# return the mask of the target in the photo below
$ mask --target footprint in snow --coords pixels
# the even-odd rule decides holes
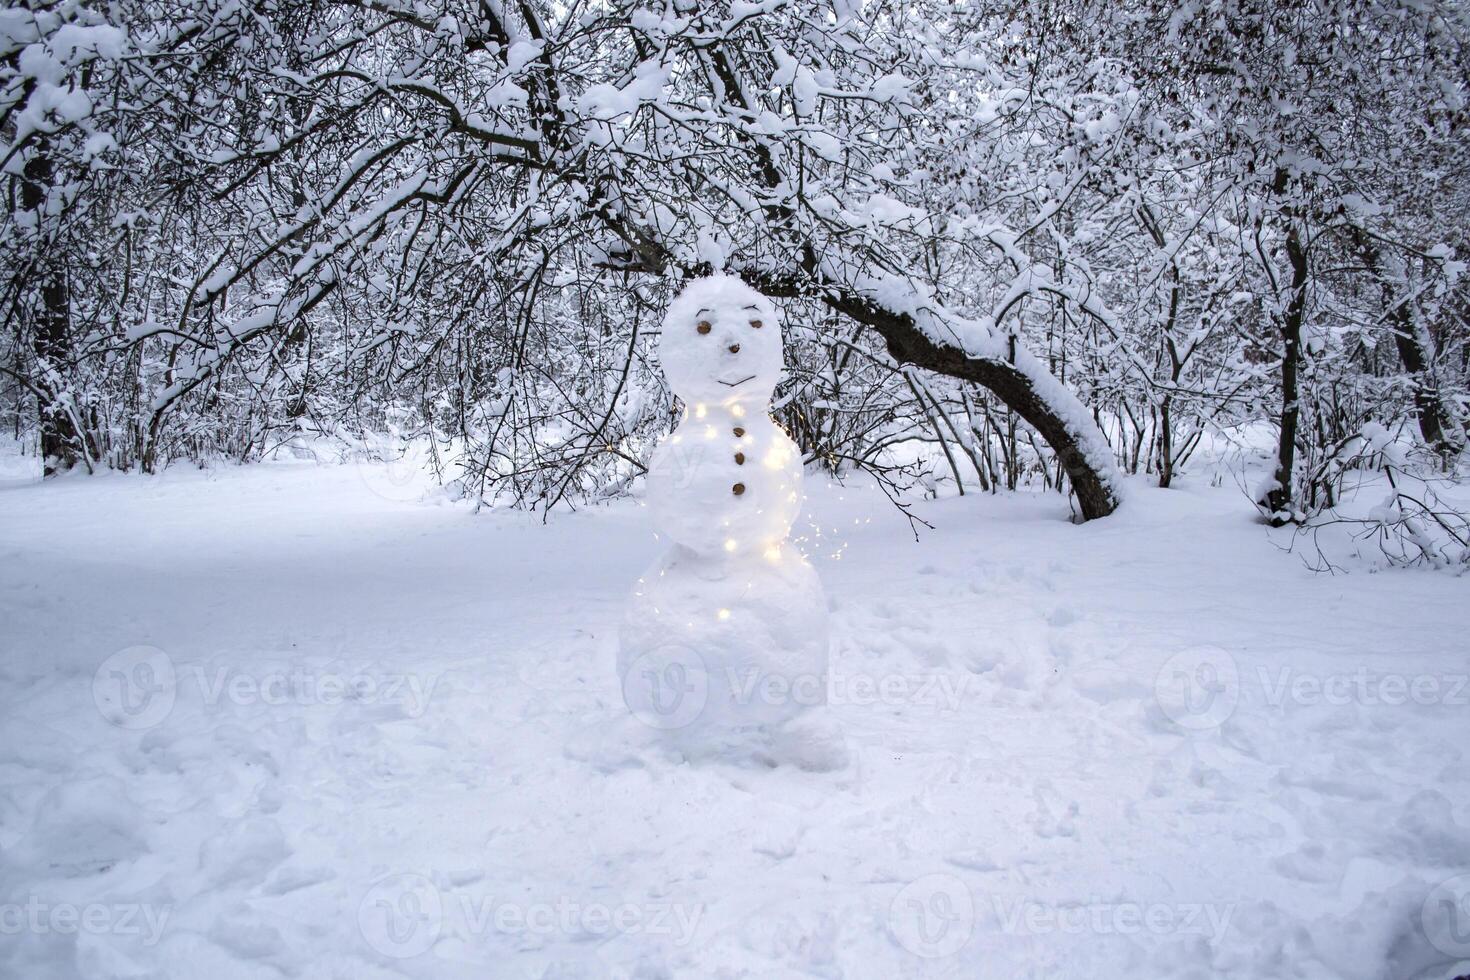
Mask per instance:
[[[1052,610],[1046,617],[1046,623],[1055,628],[1061,628],[1069,626],[1079,621],[1082,616],[1070,607],[1061,606]]]

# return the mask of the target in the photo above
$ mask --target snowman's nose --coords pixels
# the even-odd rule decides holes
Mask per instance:
[[[732,344],[728,347],[729,353],[738,353],[740,349],[740,344]]]

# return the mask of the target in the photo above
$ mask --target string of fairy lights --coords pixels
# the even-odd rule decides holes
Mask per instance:
[[[783,560],[782,544],[789,542],[804,561],[819,558],[840,562],[849,545],[844,528],[838,525],[824,525],[805,510],[808,496],[783,483],[778,486],[778,491],[788,491],[787,500],[801,505],[806,531],[794,536],[785,533],[780,540],[766,542],[762,557],[774,564]],[[768,469],[781,469],[788,462],[788,452],[784,446],[775,445],[761,461]],[[692,417],[697,421],[706,420],[710,414],[708,406],[701,403],[685,409],[680,421],[680,427]],[[737,427],[739,445],[755,449],[755,438],[749,433]],[[732,419],[738,422],[746,417],[744,406],[736,404],[726,407]],[[732,554],[738,551],[741,542],[728,536],[723,543],[723,551]],[[846,499],[841,485],[828,480],[826,486],[829,492],[836,492],[839,505]],[[718,431],[713,424],[706,424],[701,433],[705,441],[718,438]],[[720,607],[714,614],[718,621],[728,620],[732,614],[730,608]],[[871,523],[871,517],[853,517],[851,527],[858,527]],[[645,578],[639,577],[634,595],[644,597]],[[744,598],[753,588],[754,583],[748,580],[739,598]],[[683,434],[676,431],[669,439],[676,445],[682,442]],[[768,418],[772,425],[791,439],[790,433],[774,420]],[[656,540],[662,540],[663,536],[656,529],[653,533]],[[661,611],[655,606],[652,611],[657,616]],[[640,500],[639,506],[647,506],[646,501]],[[765,512],[757,507],[757,516]],[[727,527],[731,524],[727,518],[723,523]],[[658,574],[662,578],[665,573],[661,568]]]

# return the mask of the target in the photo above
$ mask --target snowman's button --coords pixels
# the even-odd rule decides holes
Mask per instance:
[[[746,430],[742,427],[736,426],[733,430],[733,434],[737,437],[743,437]]]
[[[735,483],[732,488],[732,493],[737,496],[742,495],[745,491],[745,485],[742,483]]]
[[[697,325],[697,331],[702,335],[706,335],[710,333],[712,329],[712,325],[707,321],[700,321]]]
[[[737,452],[734,456],[734,460],[737,465],[743,465],[745,461],[745,457],[743,453]]]

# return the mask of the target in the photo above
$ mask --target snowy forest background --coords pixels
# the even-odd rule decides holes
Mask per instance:
[[[7,207],[0,248],[6,329],[0,339],[0,413],[22,452],[44,457],[47,475],[75,468],[155,471],[180,462],[342,452],[392,457],[413,441],[457,494],[545,509],[624,493],[675,415],[650,351],[663,306],[682,279],[724,267],[788,305],[790,371],[775,412],[812,462],[875,473],[894,489],[1067,487],[1083,519],[1107,515],[1118,503],[1118,471],[1148,474],[1167,487],[1207,438],[1273,446],[1275,478],[1247,489],[1272,523],[1356,522],[1378,538],[1391,560],[1464,565],[1467,521],[1439,495],[1465,443],[1470,344],[1468,14],[1459,2],[1123,2],[657,4],[347,0],[27,2],[0,13],[0,128]],[[1379,474],[1366,506],[1349,506],[1363,474]]]

